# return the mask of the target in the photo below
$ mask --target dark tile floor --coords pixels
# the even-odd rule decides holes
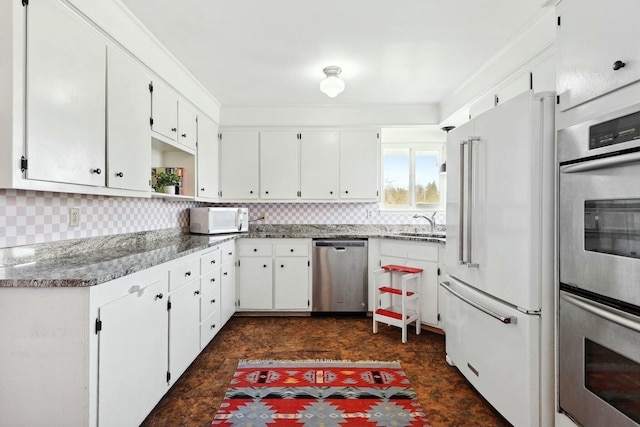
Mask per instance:
[[[315,359],[399,361],[433,426],[510,426],[507,422],[475,391],[457,369],[449,366],[445,361],[445,347],[444,336],[427,331],[416,337],[414,328],[410,329],[407,344],[401,344],[401,332],[399,328],[380,325],[378,335],[372,335],[372,318],[360,317],[233,317],[187,370],[144,421],[143,427],[202,427],[210,425],[240,359],[267,359],[290,360]]]

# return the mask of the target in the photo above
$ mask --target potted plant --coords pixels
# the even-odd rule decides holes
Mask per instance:
[[[173,173],[162,172],[158,172],[155,176],[155,183],[154,188],[156,192],[162,192],[170,194],[176,194],[176,190],[175,187],[181,183],[181,179],[180,175]]]

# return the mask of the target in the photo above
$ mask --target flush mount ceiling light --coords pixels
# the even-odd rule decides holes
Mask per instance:
[[[334,66],[329,66],[322,69],[326,76],[326,78],[321,81],[320,86],[320,90],[328,96],[332,98],[335,97],[345,89],[345,85],[344,80],[340,79],[339,75],[342,71],[340,67]]]

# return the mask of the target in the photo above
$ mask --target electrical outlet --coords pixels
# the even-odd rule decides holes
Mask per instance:
[[[368,209],[367,212],[367,218],[372,218],[373,216],[373,211],[372,209]]]
[[[78,227],[80,224],[80,212],[79,208],[69,208],[68,211],[68,223],[69,227]]]
[[[267,213],[265,212],[260,212],[259,214],[259,218],[257,219],[262,220],[266,220],[267,218]]]

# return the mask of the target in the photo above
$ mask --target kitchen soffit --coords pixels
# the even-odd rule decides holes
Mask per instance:
[[[326,0],[320,1],[278,0],[120,0],[177,59],[182,62],[222,105],[234,106],[353,104],[438,104],[462,84],[518,34],[538,19],[544,11],[539,0]],[[348,89],[332,100],[319,91],[319,82],[324,76],[322,69],[329,65],[339,65]]]

